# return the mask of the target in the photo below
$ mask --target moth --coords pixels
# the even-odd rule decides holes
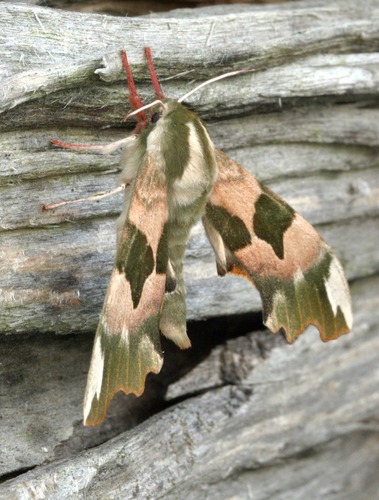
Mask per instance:
[[[160,333],[171,340],[182,350],[191,346],[186,330],[185,288],[183,278],[183,256],[191,227],[201,218],[216,256],[217,273],[221,276],[231,273],[247,278],[258,290],[262,298],[264,323],[274,333],[282,331],[290,344],[311,324],[317,327],[324,342],[349,332],[352,325],[351,301],[348,286],[341,264],[314,228],[283,200],[212,144],[204,121],[183,104],[184,100],[204,83],[178,100],[165,98],[155,72],[150,50],[146,47],[145,52],[156,100],[145,106],[137,92],[125,50],[121,52],[129,89],[129,100],[138,124],[130,137],[104,146],[76,145],[53,140],[55,146],[109,153],[122,148],[122,171],[119,189],[126,188],[123,209],[118,221],[116,258],[96,333],[84,401],[84,425],[97,425],[104,419],[109,404],[116,392],[133,393],[138,396],[143,393],[147,374],[161,371],[163,359],[160,343]],[[205,84],[240,72],[233,72],[210,80]]]

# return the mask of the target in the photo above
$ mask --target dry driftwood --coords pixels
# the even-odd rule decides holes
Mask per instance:
[[[2,141],[5,160],[2,175],[2,203],[7,208],[1,216],[3,265],[1,306],[5,309],[1,322],[2,330],[8,332],[38,330],[66,333],[71,331],[95,328],[114,255],[114,222],[121,205],[121,196],[95,203],[73,205],[54,212],[42,212],[41,207],[47,202],[76,198],[113,187],[116,182],[119,156],[105,157],[49,149],[49,138],[59,137],[68,141],[105,142],[124,136],[128,132],[119,128],[99,130],[84,127],[91,119],[97,126],[118,125],[125,113],[126,89],[123,81],[115,87],[96,82],[83,89],[82,85],[89,67],[91,78],[97,62],[64,65],[64,75],[47,65],[31,72],[39,72],[38,89],[33,76],[26,80],[29,91],[16,98],[17,93],[25,84],[25,75],[17,73],[3,85],[5,107],[16,106],[4,113]],[[378,160],[378,123],[375,109],[360,109],[373,99],[379,87],[379,55],[361,54],[310,56],[290,64],[239,78],[236,93],[236,82],[226,81],[202,93],[198,108],[203,116],[223,117],[209,125],[215,144],[224,149],[272,187],[313,223],[327,225],[331,243],[339,252],[351,278],[361,276],[359,269],[350,265],[356,250],[332,234],[353,217],[348,226],[351,240],[356,240],[356,231],[364,234],[372,224],[370,218],[377,214],[378,177],[376,171]],[[191,253],[204,252],[205,261],[188,258],[188,318],[194,318],[246,311],[259,308],[259,302],[245,282],[227,277],[234,292],[221,300],[211,252],[196,228]],[[52,92],[61,81],[66,86],[71,70],[75,76],[70,85],[80,85],[77,90],[59,91],[37,100],[39,92]],[[179,93],[177,83],[168,82],[166,94],[175,96],[184,93],[184,83]],[[377,266],[376,252],[372,252],[364,267],[374,270]],[[75,123],[75,128],[61,129],[56,126],[58,120],[64,124]],[[331,101],[354,100],[351,104],[332,104]],[[256,114],[261,108],[272,113]],[[226,118],[239,112],[239,118]],[[365,72],[373,78],[361,78]],[[43,14],[36,15],[42,24]],[[17,126],[18,131],[5,131]],[[80,79],[75,79],[83,69]],[[56,72],[56,80],[50,78]]]
[[[0,46],[0,140],[2,157],[0,175],[0,329],[3,334],[0,351],[0,473],[6,478],[22,474],[0,488],[4,498],[42,496],[47,498],[166,497],[302,498],[307,497],[368,498],[378,485],[374,472],[379,460],[377,448],[378,320],[378,281],[379,257],[378,191],[379,135],[377,108],[379,91],[378,2],[366,2],[366,11],[349,0],[296,3],[269,7],[245,6],[220,7],[139,18],[114,18],[101,15],[83,15],[22,5],[0,4],[0,21],[7,44]],[[106,157],[50,149],[50,138],[87,143],[108,142],[131,132],[122,120],[127,110],[127,92],[117,55],[121,47],[126,47],[144,100],[152,99],[141,48],[150,44],[167,96],[179,97],[201,80],[234,68],[255,67],[255,73],[218,83],[193,96],[191,106],[207,120],[214,143],[272,187],[313,223],[334,247],[354,285],[356,319],[353,333],[328,346],[309,333],[290,348],[280,338],[255,332],[245,337],[239,335],[261,327],[259,318],[251,312],[260,310],[260,300],[249,284],[232,276],[220,281],[215,272],[214,258],[199,225],[194,228],[186,258],[189,319],[219,318],[191,326],[194,350],[181,352],[165,343],[165,368],[158,377],[151,377],[145,394],[141,399],[118,397],[111,406],[108,420],[95,430],[81,427],[81,401],[92,340],[114,256],[114,229],[122,198],[118,197],[43,213],[42,203],[80,197],[115,186],[119,167],[117,155]],[[78,453],[136,425],[141,425],[88,452]],[[100,72],[104,55],[115,62],[109,73]],[[87,335],[56,337],[53,333],[91,332]]]
[[[71,457],[42,466],[5,483],[0,489],[0,498],[47,498],[51,499],[82,498],[192,498],[296,498],[353,499],[375,498],[379,487],[378,391],[379,361],[379,278],[361,279],[352,286],[355,309],[355,332],[327,345],[321,343],[316,332],[309,332],[291,346],[266,332],[255,332],[215,347],[206,358],[184,377],[170,387],[166,396],[167,409],[133,429],[95,448],[78,454],[73,453],[94,439],[90,430],[80,429],[79,393],[84,384],[83,359],[88,357],[89,342],[48,341],[44,356],[40,339],[24,344],[18,354],[20,362],[26,354],[39,355],[40,367],[38,377],[52,377],[43,394],[35,381],[13,382],[19,393],[14,399],[13,411],[19,413],[19,397],[24,396],[30,414],[23,417],[20,433],[11,439],[4,434],[9,460],[19,466],[64,456]],[[130,402],[129,413],[123,417],[130,422],[142,411]],[[20,379],[35,374],[24,362],[19,369]],[[165,361],[172,362],[174,353],[169,351]],[[64,369],[58,373],[57,364]],[[112,425],[112,415],[107,424]]]

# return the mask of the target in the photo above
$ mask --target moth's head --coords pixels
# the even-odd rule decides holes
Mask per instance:
[[[157,98],[151,103],[144,105],[143,102],[136,89],[131,69],[128,62],[125,50],[121,52],[122,61],[126,72],[129,91],[129,99],[132,109],[132,111],[126,115],[125,120],[135,115],[137,123],[134,133],[138,135],[143,131],[147,131],[155,127],[160,120],[168,117],[173,113],[179,113],[185,110],[184,106],[178,101],[171,99],[165,98],[156,74],[152,59],[150,48],[145,48],[145,54],[147,61],[154,91]]]
[[[126,117],[137,116],[137,124],[135,132],[137,135],[144,130],[151,130],[160,122],[165,120],[180,121],[182,116],[183,118],[189,114],[193,114],[182,104],[177,100],[166,98],[156,100],[129,113]],[[141,115],[143,113],[142,118],[138,119],[138,115]]]
[[[129,91],[129,99],[132,109],[132,111],[126,115],[125,119],[135,116],[137,120],[137,124],[134,132],[137,136],[144,130],[148,130],[152,128],[162,119],[166,119],[172,114],[184,114],[190,112],[183,106],[182,102],[199,89],[209,84],[228,77],[253,70],[238,70],[217,76],[202,83],[177,100],[165,98],[156,74],[152,59],[150,48],[146,46],[145,54],[149,69],[153,87],[155,92],[156,98],[151,104],[144,105],[136,89],[131,69],[128,62],[126,53],[123,49],[121,53],[122,61],[126,72]]]

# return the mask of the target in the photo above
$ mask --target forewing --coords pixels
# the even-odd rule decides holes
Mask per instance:
[[[336,338],[350,330],[352,322],[351,304],[348,286],[340,263],[329,247],[312,226],[279,197],[262,185],[244,169],[221,152],[216,151],[219,174],[210,198],[203,221],[208,236],[217,256],[217,266],[219,274],[232,273],[242,275],[254,283],[262,298],[265,324],[275,333],[283,328],[288,342],[293,342],[310,323],[319,329],[323,341]]]
[[[142,166],[133,187],[127,213],[119,230],[116,259],[96,333],[84,402],[84,424],[95,425],[103,420],[110,402],[115,393],[119,391],[139,395],[144,391],[145,379],[149,372],[159,373],[163,361],[159,338],[159,317],[164,297],[168,254],[166,229],[168,217],[167,190],[164,175],[150,156],[146,155]]]

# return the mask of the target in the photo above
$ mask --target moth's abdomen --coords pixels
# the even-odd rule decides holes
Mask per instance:
[[[160,320],[160,329],[163,334],[182,348],[190,347],[190,342],[186,332],[186,317],[185,288],[182,272],[184,251],[191,227],[202,217],[217,175],[217,165],[213,145],[204,126],[198,117],[178,103],[171,101],[167,105],[167,110],[159,122],[156,131],[161,130],[165,132],[161,138],[161,156],[167,180],[169,209],[168,244],[169,261],[175,275],[176,287],[173,293],[166,294]],[[152,138],[158,139],[159,135],[155,133]]]

